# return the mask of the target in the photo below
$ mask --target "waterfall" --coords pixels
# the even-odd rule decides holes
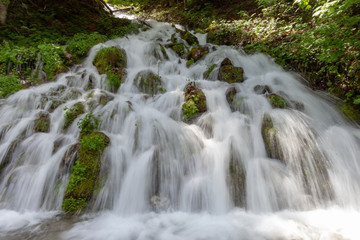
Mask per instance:
[[[256,239],[359,239],[360,233],[356,225],[360,218],[360,131],[358,126],[347,121],[330,102],[308,88],[300,77],[279,67],[271,58],[262,54],[247,55],[240,49],[228,46],[218,46],[207,43],[205,35],[196,34],[201,45],[206,45],[210,52],[190,66],[170,48],[160,49],[178,32],[169,24],[150,21],[151,28],[134,35],[111,40],[93,47],[84,61],[67,72],[57,76],[56,81],[20,91],[0,103],[0,236],[6,239],[22,238],[41,239]],[[98,188],[93,194],[84,215],[70,218],[62,217],[62,203],[76,157],[74,149],[81,133],[76,123],[90,111],[101,119],[100,131],[109,136],[110,144],[102,154]],[[97,52],[102,48],[112,46],[125,49],[127,57],[126,79],[115,93],[110,91],[105,74],[100,74],[92,63]],[[185,87],[190,83],[194,84],[205,94],[207,111],[185,120],[182,111]],[[160,76],[164,91],[152,94],[143,93],[134,80],[139,73],[148,70]],[[227,83],[218,79],[221,63],[226,58],[244,71],[244,81],[240,83]],[[64,129],[66,110],[81,102],[86,110]],[[48,131],[35,131],[36,119],[44,115],[50,117]],[[287,104],[287,108],[274,108],[269,101],[270,94],[280,95]],[[204,74],[213,63],[217,65],[207,79]],[[233,94],[231,103],[227,97],[230,90]]]

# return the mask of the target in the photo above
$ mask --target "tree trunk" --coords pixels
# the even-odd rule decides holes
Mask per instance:
[[[0,1],[0,25],[4,25],[6,21],[7,11],[8,7],[8,3],[7,0],[4,1],[4,2],[1,0]]]

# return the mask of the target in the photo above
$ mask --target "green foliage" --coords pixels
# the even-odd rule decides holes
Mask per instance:
[[[84,106],[83,104],[79,102],[80,103],[76,103],[72,108],[68,109],[66,107],[64,127],[65,129],[69,127],[78,116],[84,113]]]
[[[65,49],[65,47],[52,44],[40,44],[42,45],[38,45],[39,52],[41,56],[41,58],[44,63],[44,71],[46,72],[48,79],[52,79],[56,73],[58,68],[60,70],[64,63],[63,56],[63,52]]]
[[[84,118],[79,120],[77,124],[80,129],[80,134],[82,135],[86,135],[91,133],[94,131],[99,129],[100,125],[100,119],[94,116],[93,115],[91,111],[90,113],[86,114]]]
[[[1,98],[5,98],[13,93],[18,91],[22,89],[23,88],[18,77],[15,75],[0,75],[0,96]]]
[[[195,62],[193,58],[192,58],[186,62],[186,66],[189,67],[193,64],[195,63],[193,62]]]
[[[63,202],[62,209],[66,212],[72,212],[81,211],[81,210],[86,208],[87,204],[87,203],[86,199],[82,198],[77,199],[71,198],[65,198]]]
[[[103,42],[107,40],[107,37],[96,32],[90,34],[84,33],[79,33],[74,35],[72,39],[70,39],[67,43],[67,48],[70,52],[71,53],[79,57],[84,57],[90,49],[93,46],[99,43]]]
[[[194,99],[191,99],[189,100],[182,105],[182,110],[185,117],[185,119],[187,119],[191,117],[200,111],[199,110],[197,107]]]

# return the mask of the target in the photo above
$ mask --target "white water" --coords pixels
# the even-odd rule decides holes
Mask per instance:
[[[184,60],[167,48],[168,60],[163,57],[159,44],[165,45],[175,30],[168,24],[151,22],[152,28],[139,34],[106,42],[93,47],[83,64],[58,77],[56,82],[21,91],[6,99],[0,107],[0,163],[9,162],[1,172],[0,193],[0,236],[16,237],[31,232],[32,238],[57,239],[265,239],[360,239],[360,231],[357,226],[360,220],[360,130],[345,120],[331,104],[314,94],[290,73],[284,71],[267,57],[260,54],[249,56],[231,47],[217,46],[204,58],[188,69]],[[68,229],[56,230],[57,234],[46,238],[39,229],[61,211],[61,206],[70,171],[63,162],[63,156],[77,141],[80,132],[75,123],[86,114],[81,115],[67,130],[63,130],[65,107],[70,107],[81,100],[87,109],[102,117],[101,129],[112,141],[103,154],[101,176],[103,187],[93,198],[87,215]],[[107,46],[116,46],[126,50],[128,63],[126,80],[116,94],[108,92],[105,74],[100,76],[91,62],[99,48]],[[226,56],[237,66],[243,67],[246,79],[243,83],[234,84],[240,104],[233,113],[227,103],[225,93],[231,85],[216,80],[217,67],[211,80],[204,80],[202,75],[212,63],[219,64]],[[208,111],[190,124],[182,122],[181,107],[184,101],[184,88],[190,81],[194,81],[206,94]],[[261,132],[262,119],[265,113],[271,115],[285,162],[268,158]],[[133,82],[136,73],[148,69],[160,74],[166,93],[150,96],[139,92]],[[245,206],[235,206],[231,192],[229,178],[231,161],[245,168]],[[254,92],[255,85],[268,85],[272,91],[304,105],[304,111],[292,109],[272,109],[265,96]],[[50,133],[33,133],[33,121],[39,112],[52,110]],[[99,98],[106,95],[114,98],[105,105],[99,104]],[[90,77],[94,90],[87,88]],[[205,44],[204,36],[199,35],[200,43]],[[62,101],[54,108],[54,101]],[[12,154],[7,153],[12,146]]]

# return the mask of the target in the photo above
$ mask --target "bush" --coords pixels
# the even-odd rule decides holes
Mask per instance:
[[[3,98],[5,98],[13,93],[18,91],[22,89],[23,88],[18,77],[15,75],[0,75],[0,96]]]

